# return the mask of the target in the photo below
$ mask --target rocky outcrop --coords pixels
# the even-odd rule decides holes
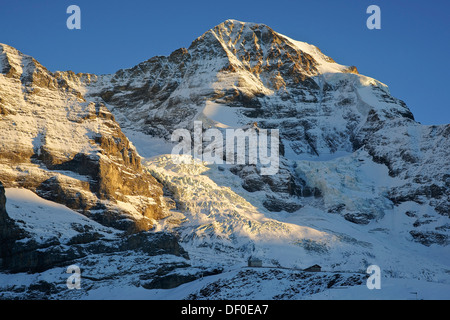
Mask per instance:
[[[2,220],[2,222],[6,221],[8,218],[6,211],[6,202],[5,191],[2,183],[0,181],[0,217]]]
[[[367,279],[367,275],[359,273],[341,273],[311,272],[296,270],[273,268],[246,268],[237,272],[231,277],[207,283],[188,296],[187,299],[198,300],[221,299],[227,300],[232,297],[239,299],[254,299],[258,297],[269,300],[294,300],[332,288],[339,289],[346,287],[362,285]],[[272,295],[265,285],[264,280],[275,281],[280,284],[280,291]],[[243,290],[247,284],[251,289],[249,290]]]
[[[66,267],[85,257],[106,254],[126,254],[126,252],[132,251],[150,256],[155,256],[168,254],[188,259],[189,257],[187,253],[179,244],[177,238],[173,235],[165,233],[154,233],[142,232],[129,235],[112,240],[106,239],[94,231],[80,233],[72,238],[66,243],[61,242],[56,238],[51,239],[43,243],[36,242],[32,237],[24,237],[20,242],[14,241],[10,241],[7,251],[2,252],[2,262],[1,269],[14,273],[19,272],[28,272],[33,273],[40,272],[57,267]]]
[[[173,272],[175,267],[171,266],[162,266],[156,271],[157,277],[154,276],[150,279],[144,279],[147,277],[144,277],[140,280],[145,280],[142,282],[142,286],[147,289],[170,289],[175,288],[184,283],[190,282],[201,278],[213,275],[219,274],[224,270],[216,268],[200,268],[185,274],[178,272]],[[177,266],[180,267],[190,267],[187,265]]]
[[[6,202],[5,191],[2,183],[0,181],[0,269],[6,263],[4,260],[5,258],[14,254],[13,246],[16,241],[25,238],[26,233],[18,227],[15,223],[8,215],[6,209]]]

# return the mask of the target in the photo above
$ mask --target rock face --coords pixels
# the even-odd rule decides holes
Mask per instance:
[[[4,262],[4,257],[12,255],[13,253],[12,247],[16,240],[22,239],[24,235],[22,230],[19,229],[14,222],[8,215],[6,209],[6,202],[5,191],[2,183],[0,181],[0,266],[2,266]]]
[[[2,183],[0,181],[0,216],[3,222],[4,221],[7,219],[6,206],[6,202],[5,191]]]
[[[0,178],[6,187],[23,187],[34,191],[45,198],[67,205],[105,224],[132,232],[151,228],[155,220],[164,216],[165,205],[161,186],[154,178],[143,170],[139,156],[108,109],[101,103],[87,102],[83,96],[83,88],[74,86],[69,78],[78,78],[72,73],[51,73],[31,57],[25,55],[6,45],[0,45],[0,103],[2,114],[0,121],[1,130],[0,149]],[[87,82],[91,76],[85,76]]]
[[[145,256],[157,256],[167,254],[185,258],[189,258],[186,251],[180,246],[175,236],[164,233],[140,233],[127,236],[123,238],[119,237],[113,241],[104,238],[103,234],[86,231],[75,236],[66,243],[62,242],[55,238],[43,243],[38,243],[31,237],[23,237],[21,242],[15,242],[10,244],[7,252],[3,252],[2,259],[3,263],[1,269],[14,273],[21,272],[28,272],[33,273],[42,272],[55,267],[66,267],[72,264],[76,261],[89,256],[93,257],[97,256],[113,254],[119,255],[131,252],[139,253]]]

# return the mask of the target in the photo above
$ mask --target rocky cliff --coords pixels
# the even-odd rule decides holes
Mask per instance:
[[[58,73],[52,73],[32,58],[6,45],[0,45],[0,108],[1,112],[0,177],[6,187],[23,187],[34,191],[45,198],[64,204],[107,225],[112,225],[120,229],[132,232],[151,228],[155,220],[164,217],[165,204],[161,187],[157,181],[142,169],[140,157],[123,132],[111,113],[103,104],[86,101],[83,95],[83,89],[71,86],[67,80]],[[66,73],[73,77],[77,77],[71,73]]]
[[[0,181],[0,266],[3,266],[4,262],[4,258],[13,254],[12,248],[16,240],[19,240],[24,237],[24,233],[15,223],[8,215],[6,209],[6,200],[5,191],[3,186]]]

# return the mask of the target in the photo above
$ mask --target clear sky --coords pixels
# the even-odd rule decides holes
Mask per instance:
[[[131,67],[156,55],[167,55],[181,47],[188,47],[193,40],[209,29],[228,19],[264,23],[276,31],[294,39],[314,44],[338,63],[357,66],[360,73],[374,78],[388,85],[394,96],[405,101],[419,122],[427,125],[450,123],[450,1],[446,0],[278,0],[267,1],[227,0],[220,1],[172,0],[167,1],[137,0],[120,1],[82,0],[22,0],[18,1],[0,0],[0,43],[8,44],[35,58],[50,70],[69,70],[101,74],[113,73],[119,69]],[[66,10],[73,3],[81,8],[81,30],[69,30],[66,26],[67,15]],[[374,4],[381,8],[381,30],[370,30],[366,27],[367,7]]]

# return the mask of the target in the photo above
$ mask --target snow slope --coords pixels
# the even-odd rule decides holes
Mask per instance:
[[[26,189],[12,188],[5,189],[7,200],[6,209],[9,217],[16,221],[22,229],[29,233],[34,240],[43,243],[47,242],[53,238],[59,239],[62,242],[66,242],[80,233],[76,230],[76,226],[85,226],[92,231],[97,232],[107,239],[119,236],[119,231],[111,228],[108,228],[90,219],[85,216],[70,209],[63,205],[43,199],[31,191]]]

